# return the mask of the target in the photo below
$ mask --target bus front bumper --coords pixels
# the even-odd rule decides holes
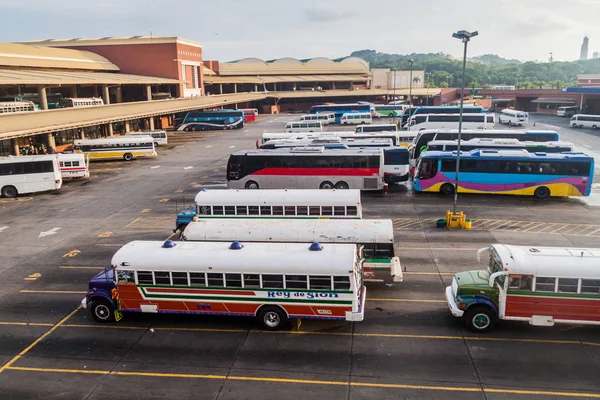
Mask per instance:
[[[449,309],[453,316],[458,317],[462,317],[464,313],[464,311],[459,308],[456,302],[453,291],[451,286],[448,286],[445,291],[446,297],[448,304]]]
[[[87,296],[83,298],[81,302],[81,305],[83,309],[87,309],[87,304],[88,304],[87,300]]]
[[[365,302],[366,296],[366,287],[363,286],[360,300],[358,310],[357,312],[346,312],[346,321],[363,321],[364,319]]]

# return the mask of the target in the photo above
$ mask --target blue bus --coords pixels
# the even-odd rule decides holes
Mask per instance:
[[[554,131],[533,131],[511,130],[462,130],[461,135],[461,140],[466,140],[487,138],[498,139],[502,138],[517,139],[520,141],[543,142],[555,142],[559,140],[559,134]],[[431,129],[433,130],[423,130],[419,132],[413,140],[412,155],[412,159],[418,159],[422,152],[426,150],[429,143],[434,140],[458,140],[458,130]]]
[[[402,116],[401,126],[404,127],[405,124],[410,116],[420,114],[460,114],[460,106],[420,106],[418,107],[408,108]],[[484,107],[476,106],[463,106],[463,114],[472,113],[485,113]]]
[[[317,114],[326,112],[335,114],[335,122],[340,123],[340,119],[343,114],[348,113],[365,112],[374,113],[374,107],[369,103],[360,104],[358,103],[354,103],[350,104],[336,104],[318,105],[312,106],[310,110],[310,114]]]
[[[466,193],[493,194],[532,195],[538,198],[545,198],[551,196],[589,196],[593,179],[594,158],[580,152],[548,153],[543,152],[531,153],[526,150],[473,150],[469,152],[461,152],[459,170],[459,192]],[[429,151],[422,155],[416,169],[413,189],[418,192],[434,192],[453,195],[456,178],[456,151]]]
[[[237,129],[243,128],[244,124],[244,112],[241,110],[218,110],[216,111],[196,111],[188,112],[182,119],[176,118],[175,121],[175,126],[178,131],[193,131],[214,130]]]

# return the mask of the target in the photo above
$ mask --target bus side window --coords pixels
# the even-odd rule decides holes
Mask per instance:
[[[358,214],[356,206],[348,206],[346,207],[347,213],[347,215],[352,216],[356,216]]]
[[[211,215],[211,207],[209,206],[200,206],[198,207],[199,211],[199,214],[204,215]]]
[[[331,290],[332,288],[331,276],[326,276],[310,275],[309,277],[310,287],[308,287],[312,290]]]
[[[188,276],[187,272],[173,272],[171,273],[173,285],[182,286],[189,286],[188,280]]]
[[[305,275],[287,275],[285,276],[286,284],[286,288],[289,289],[307,289],[307,276]]]
[[[265,288],[282,288],[284,287],[283,282],[283,275],[279,275],[263,274],[262,277],[262,287]]]
[[[536,277],[536,281],[535,290],[537,292],[555,292],[555,288],[556,278],[552,277]]]
[[[158,285],[171,285],[170,274],[169,272],[165,271],[156,271],[154,272],[155,278],[155,283]]]
[[[225,276],[226,287],[232,287],[241,288],[242,286],[242,281],[241,274],[237,273],[226,273]]]
[[[223,273],[207,273],[208,285],[209,286],[213,286],[222,287],[224,286],[223,281]]]
[[[150,285],[154,284],[152,271],[137,271],[136,274],[137,274],[137,278],[138,284]]]
[[[257,274],[244,274],[243,277],[244,283],[244,287],[247,288],[253,287],[258,288],[260,287],[260,276]]]
[[[134,283],[135,281],[134,276],[134,272],[132,271],[119,271],[117,277],[117,283],[119,284],[130,283]]]
[[[558,292],[567,293],[577,293],[578,289],[578,287],[579,279],[575,278],[559,278],[558,287]]]
[[[308,207],[306,206],[297,206],[297,215],[308,215]]]
[[[259,215],[259,206],[248,206],[248,215]]]
[[[272,215],[271,212],[271,206],[260,206],[260,214],[263,215]]]
[[[347,276],[334,276],[334,290],[350,290],[350,278]]]
[[[508,290],[532,291],[532,282],[533,280],[531,275],[509,275],[509,285]]]
[[[312,215],[317,215],[317,216],[321,215],[320,208],[320,206],[310,206],[309,209],[309,213],[312,217]]]
[[[588,279],[582,279],[581,288],[581,293],[585,293],[600,294],[600,280]]]

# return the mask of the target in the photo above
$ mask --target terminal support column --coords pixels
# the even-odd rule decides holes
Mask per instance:
[[[79,128],[79,139],[83,140],[85,139],[85,135],[84,130],[82,127],[80,130]]]
[[[237,93],[237,84],[234,84],[234,93]]]
[[[122,86],[118,85],[116,89],[116,103],[121,103],[123,102],[122,93]]]
[[[223,94],[223,84],[219,84],[220,94]]]
[[[16,138],[11,140],[13,148],[14,155],[16,156],[20,155],[20,148],[18,142],[18,141]]]
[[[151,101],[152,99],[152,89],[151,85],[146,85],[146,93],[147,101]]]
[[[48,104],[46,87],[42,86],[38,86],[38,94],[40,101],[40,109],[43,110],[48,110]]]
[[[46,136],[46,144],[48,151],[51,147],[54,151],[56,149],[56,145],[54,135],[53,133],[48,133]]]
[[[109,86],[107,85],[102,85],[102,97],[105,105],[111,104],[110,103],[110,99]]]
[[[154,123],[154,119],[155,118],[151,117],[147,119],[148,123],[149,130],[154,130],[155,128]]]
[[[131,121],[127,120],[125,121],[124,122],[124,128],[126,133],[131,131],[130,122]]]
[[[107,136],[114,136],[113,126],[112,123],[108,123],[106,126],[106,130]]]

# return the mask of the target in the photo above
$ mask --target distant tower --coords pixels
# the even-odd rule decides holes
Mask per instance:
[[[583,42],[581,47],[580,60],[586,60],[588,59],[589,43],[589,39],[586,34],[586,36],[584,36]]]
[[[600,53],[598,51],[594,51],[596,52],[593,52],[593,59],[597,59],[600,58]]]

